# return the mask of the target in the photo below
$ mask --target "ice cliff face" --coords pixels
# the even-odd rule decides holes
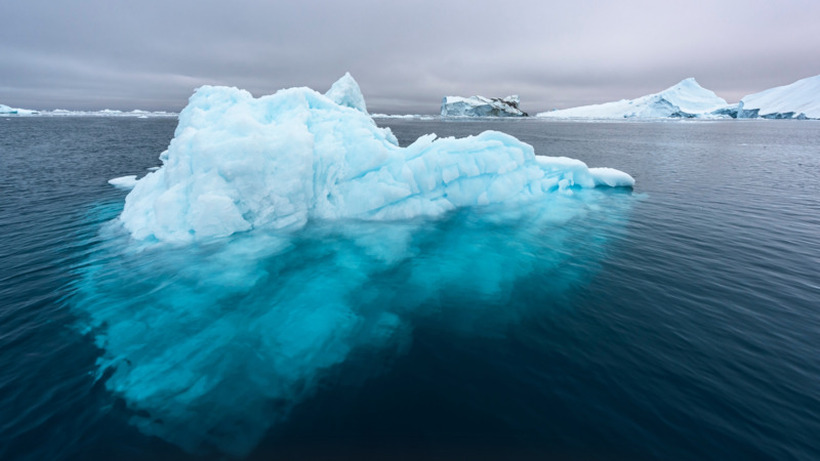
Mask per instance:
[[[379,128],[364,111],[364,101],[353,78],[346,74],[325,96],[307,88],[289,88],[257,99],[248,92],[234,88],[205,86],[198,89],[179,116],[179,124],[167,151],[161,153],[162,167],[139,180],[126,198],[120,220],[135,238],[180,242],[225,236],[254,229],[299,229],[310,220],[352,219],[370,221],[401,220],[424,216],[433,217],[461,207],[519,203],[543,198],[553,193],[571,192],[573,187],[630,186],[635,182],[627,173],[605,168],[589,169],[582,161],[536,156],[531,146],[505,134],[491,131],[461,139],[437,139],[434,134],[423,136],[407,148],[400,148],[390,130]]]
[[[737,118],[744,118],[803,119],[820,119],[820,75],[799,80],[788,85],[773,88],[744,97],[738,105]]]
[[[488,98],[481,96],[474,96],[467,98],[455,96],[445,96],[442,101],[441,112],[441,116],[493,117],[516,117],[527,116],[527,114],[519,109],[520,99],[518,95],[513,95],[503,98]]]
[[[633,119],[688,118],[715,117],[714,112],[727,106],[727,102],[719,97],[715,93],[700,86],[694,78],[688,78],[661,92],[630,100],[624,100],[594,105],[582,106],[574,108],[538,113],[537,117],[567,119]]]

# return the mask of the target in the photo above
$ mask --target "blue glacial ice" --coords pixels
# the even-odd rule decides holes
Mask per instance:
[[[368,115],[355,81],[347,76],[325,96],[307,88],[288,89],[257,99],[237,88],[200,87],[180,116],[179,126],[158,170],[139,180],[128,195],[120,217],[102,227],[89,261],[80,266],[71,303],[84,331],[92,336],[100,350],[98,377],[131,410],[131,422],[146,434],[157,436],[193,452],[214,451],[240,456],[252,450],[266,433],[335,376],[353,369],[360,380],[382,372],[384,365],[412,344],[413,330],[431,322],[454,337],[499,337],[526,318],[540,315],[552,299],[586,279],[606,253],[607,243],[625,225],[630,205],[629,189],[594,186],[632,186],[633,179],[619,170],[589,168],[578,160],[535,156],[532,147],[502,133],[490,132],[462,139],[424,137],[402,149],[388,130],[379,128]]]

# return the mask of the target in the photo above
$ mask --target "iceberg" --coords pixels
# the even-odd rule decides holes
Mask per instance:
[[[39,115],[40,113],[39,111],[27,109],[18,108],[14,108],[6,105],[0,104],[0,115],[19,115],[24,116],[35,115]]]
[[[713,112],[723,109],[727,106],[727,102],[711,91],[700,86],[694,78],[688,78],[663,91],[634,99],[606,103],[538,113],[536,117],[558,119],[654,119],[677,118],[718,118],[723,116]]]
[[[356,85],[348,77],[330,96],[305,88],[286,89],[258,99],[237,88],[205,87],[198,89],[180,115],[177,129],[159,168],[136,181],[122,208],[100,205],[111,220],[102,226],[72,284],[70,303],[83,332],[92,336],[100,351],[96,375],[108,391],[126,404],[128,421],[145,434],[154,435],[194,453],[217,452],[239,457],[248,454],[274,425],[285,422],[295,406],[337,381],[353,385],[380,373],[411,345],[414,329],[431,323],[454,339],[502,335],[521,321],[558,304],[562,291],[585,281],[606,253],[606,241],[622,231],[631,200],[631,176],[610,168],[590,168],[576,159],[536,156],[532,147],[502,133],[492,131],[463,139],[424,137],[402,148],[364,112]],[[120,177],[112,182],[130,185],[134,177]]]
[[[801,119],[820,119],[820,75],[805,78],[788,85],[773,88],[757,93],[743,97],[738,105],[737,118]]]
[[[482,96],[473,96],[468,98],[456,96],[447,96],[443,98],[441,106],[441,116],[446,117],[458,116],[461,117],[521,117],[529,115],[519,109],[520,99],[518,95],[512,95],[502,98],[489,98]]]
[[[541,199],[555,191],[571,193],[573,187],[619,186],[631,187],[635,182],[627,173],[591,168],[577,160],[536,156],[532,147],[506,134],[491,131],[461,139],[437,139],[434,134],[423,136],[409,146],[401,148],[389,130],[379,128],[366,111],[357,83],[347,74],[325,96],[308,88],[289,88],[258,98],[238,88],[207,86],[198,88],[179,117],[179,123],[168,149],[161,154],[162,167],[140,179],[126,198],[120,220],[136,239],[181,242],[223,237],[255,229],[295,230],[304,227],[309,220],[406,220],[421,216],[436,217],[459,208],[504,203],[510,205]]]
[[[63,109],[45,110],[37,110],[18,108],[14,108],[6,105],[0,104],[0,115],[30,116],[49,117],[118,117],[127,118],[131,117],[136,118],[171,117],[176,117],[178,114],[174,112],[134,110],[127,112],[107,109],[96,111],[72,111]]]

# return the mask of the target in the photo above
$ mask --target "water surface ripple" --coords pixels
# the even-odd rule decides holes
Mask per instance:
[[[638,180],[633,194],[601,198],[602,213],[594,209],[567,222],[545,224],[536,231],[488,223],[473,215],[424,225],[403,251],[412,256],[397,262],[378,258],[404,229],[395,227],[362,235],[339,228],[318,228],[282,249],[282,257],[253,260],[257,280],[317,280],[301,296],[326,292],[331,281],[364,319],[385,308],[407,324],[386,348],[359,348],[331,371],[317,376],[314,388],[268,428],[247,459],[434,457],[573,459],[819,459],[820,447],[820,181],[820,125],[812,122],[577,123],[530,120],[500,121],[383,120],[404,146],[423,133],[463,136],[491,128],[507,132],[534,146],[537,153],[566,156],[627,171]],[[156,261],[121,257],[122,243],[105,230],[121,209],[124,194],[105,183],[114,176],[144,173],[170,141],[176,121],[166,119],[0,118],[0,321],[0,459],[220,459],[218,450],[189,453],[161,437],[147,436],[133,423],[145,415],[107,386],[113,376],[100,374],[100,361],[109,359],[92,334],[83,334],[83,301],[101,315],[198,284],[229,303],[253,306],[264,296],[295,297],[297,285],[241,291],[239,299],[219,294],[208,281],[224,283],[229,273],[202,279],[202,265],[164,273],[164,280],[138,280]],[[219,251],[201,248],[201,262],[213,264]],[[237,344],[234,354],[254,345]]]

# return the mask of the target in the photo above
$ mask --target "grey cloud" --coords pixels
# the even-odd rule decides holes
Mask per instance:
[[[594,1],[560,2],[522,0],[503,2],[424,0],[394,3],[365,0],[338,2],[313,0],[268,2],[245,0],[234,2],[180,0],[175,2],[89,0],[74,2],[29,1],[0,3],[0,15],[5,23],[0,32],[0,103],[21,107],[56,108],[180,109],[196,85],[221,84],[243,87],[260,96],[288,86],[309,86],[322,91],[347,70],[359,81],[372,111],[436,113],[442,96],[447,94],[522,95],[522,106],[530,112],[633,97],[661,90],[690,75],[728,100],[820,73],[815,54],[820,45],[813,23],[820,14],[820,4],[813,1],[778,2],[729,0],[720,2]]]

